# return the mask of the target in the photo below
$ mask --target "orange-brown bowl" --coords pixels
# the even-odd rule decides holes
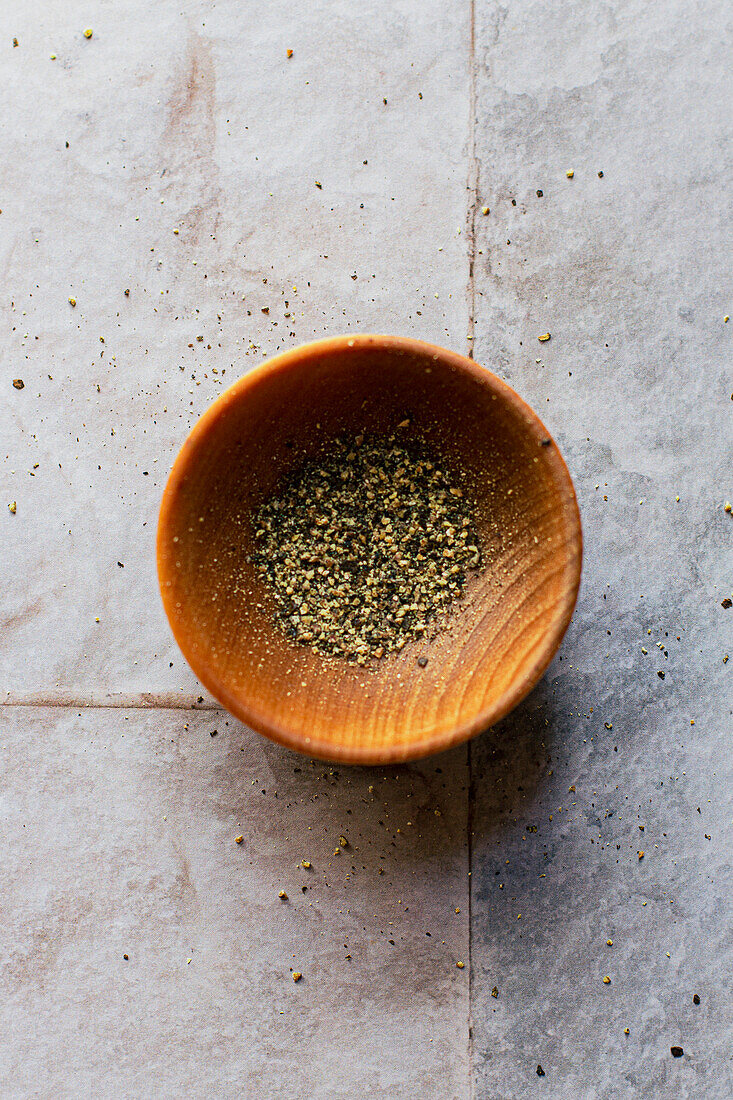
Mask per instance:
[[[326,338],[271,358],[231,386],[196,423],[174,464],[161,504],[157,546],[158,574],[164,606],[178,644],[197,677],[226,708],[253,729],[293,749],[330,760],[366,764],[396,762],[427,755],[467,739],[505,716],[536,684],[558,648],[573,613],[581,574],[582,536],[576,497],[566,465],[541,421],[508,385],[466,357],[413,339],[373,335]],[[439,634],[362,667],[340,658],[328,658],[290,640],[274,620],[272,596],[248,558],[253,545],[252,512],[273,490],[279,479],[340,433],[388,432],[407,417],[474,502],[484,562]]]

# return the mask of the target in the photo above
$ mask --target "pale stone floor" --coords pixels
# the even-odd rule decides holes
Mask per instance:
[[[1,899],[0,1095],[4,1098],[392,1098],[479,1100],[656,1098],[726,1100],[732,1095],[731,766],[731,592],[731,336],[733,13],[726,0],[588,0],[587,4],[313,0],[306,2],[25,0],[0,12],[3,103],[0,171],[2,548]],[[153,555],[157,507],[170,464],[189,428],[221,389],[276,349],[347,330],[403,333],[469,352],[515,387],[538,411],[561,444],[579,492],[586,543],[583,587],[573,624],[548,675],[519,711],[469,746],[407,767],[363,770],[314,763],[270,744],[229,718],[200,688],[175,648],[158,600]]]

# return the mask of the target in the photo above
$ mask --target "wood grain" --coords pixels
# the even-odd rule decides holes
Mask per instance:
[[[238,381],[212,406],[193,429],[173,467],[162,501],[158,533],[158,570],[163,603],[178,644],[199,679],[235,716],[268,737],[312,756],[355,763],[389,763],[420,757],[465,740],[499,720],[531,690],[555,654],[572,615],[580,580],[582,537],[575,492],[563,459],[538,417],[506,384],[465,357],[412,339],[359,335],[319,341],[280,355]],[[342,432],[387,431],[406,418],[451,468],[452,475],[474,500],[485,562],[439,635],[432,642],[416,642],[378,662],[360,667],[291,643],[274,623],[270,593],[246,558],[252,546],[251,513],[281,477]],[[429,658],[425,669],[417,665],[417,656]]]

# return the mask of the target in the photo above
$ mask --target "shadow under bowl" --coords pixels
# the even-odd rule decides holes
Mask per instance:
[[[360,335],[322,340],[284,353],[258,367],[229,388],[197,422],[176,460],[163,496],[158,531],[158,572],[164,606],[178,644],[197,677],[229,711],[253,729],[295,750],[333,761],[368,764],[399,762],[442,750],[471,737],[504,717],[536,684],[558,648],[573,613],[581,574],[582,536],[576,497],[565,463],[540,420],[510,387],[466,357],[408,338]],[[473,504],[483,557],[482,569],[470,574],[465,592],[435,639],[410,642],[404,649],[361,667],[342,658],[325,657],[290,640],[275,620],[273,597],[248,557],[253,549],[252,514],[284,477],[342,433],[387,433],[404,419],[442,461]]]

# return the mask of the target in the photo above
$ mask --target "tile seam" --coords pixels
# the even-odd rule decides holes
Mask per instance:
[[[77,710],[82,709],[99,709],[182,710],[203,712],[208,711],[221,711],[226,709],[214,701],[199,702],[197,697],[190,696],[172,700],[169,695],[149,693],[131,693],[107,697],[95,697],[91,695],[20,695],[0,699],[0,707],[13,708],[51,708]]]
[[[474,359],[475,319],[475,303],[476,220],[479,190],[479,170],[476,146],[477,111],[476,46],[476,0],[469,0],[469,165],[467,185],[468,284],[467,291],[468,319],[467,334],[467,356]],[[475,1098],[473,1030],[473,1001],[474,995],[473,950],[472,879],[473,863],[473,806],[474,794],[472,745],[469,740],[467,747],[467,766],[468,774],[466,820],[467,836],[467,861],[468,977],[467,1055],[468,1095],[471,1100]]]

